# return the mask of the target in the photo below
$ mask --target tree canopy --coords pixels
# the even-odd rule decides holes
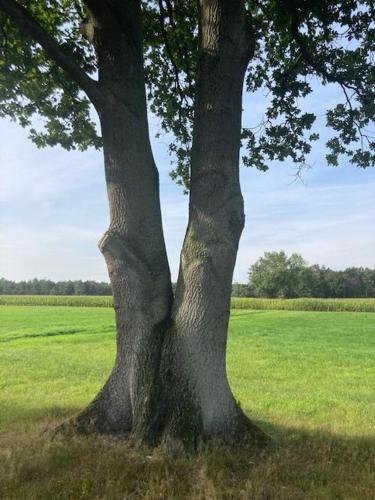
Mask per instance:
[[[294,253],[289,257],[282,251],[278,252],[267,252],[251,266],[249,273],[249,283],[256,295],[274,298],[279,297],[289,298],[308,295],[307,289],[305,290],[308,280],[305,276],[308,271],[307,264],[299,254]]]
[[[261,92],[265,97],[266,109],[263,121],[255,128],[243,127],[244,164],[265,171],[272,160],[290,160],[301,166],[306,163],[314,141],[320,139],[313,126],[318,114],[325,113],[327,126],[332,132],[326,143],[326,158],[329,165],[338,165],[340,155],[346,155],[351,163],[363,168],[375,165],[375,141],[371,129],[375,113],[375,74],[373,65],[375,44],[374,9],[372,0],[317,1],[271,0],[263,2],[247,0],[248,24],[254,38],[253,56],[247,71],[246,87],[249,92]],[[30,129],[30,137],[38,147],[60,145],[67,149],[101,147],[100,133],[96,128],[87,96],[94,102],[98,97],[96,56],[90,42],[93,35],[93,20],[88,9],[91,3],[78,0],[40,0],[36,2],[0,0],[0,22],[2,37],[0,48],[0,116],[8,116]],[[143,42],[148,103],[151,110],[160,120],[161,130],[168,134],[174,167],[171,176],[188,189],[190,175],[189,171],[198,59],[198,14],[196,1],[146,0],[142,2],[143,16]],[[334,103],[330,109],[305,112],[301,110],[301,101],[313,91],[318,78],[323,85],[337,85],[341,93],[341,101]],[[121,10],[118,3],[107,1],[109,8]],[[115,12],[120,22],[125,19],[121,12]]]

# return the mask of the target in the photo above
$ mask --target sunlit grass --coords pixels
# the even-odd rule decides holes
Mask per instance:
[[[371,313],[350,313],[236,310],[232,312],[228,350],[228,374],[235,396],[247,413],[275,437],[276,446],[262,451],[248,448],[205,453],[197,457],[172,459],[155,452],[133,450],[126,444],[86,438],[52,442],[40,433],[47,427],[51,427],[84,407],[104,382],[110,370],[114,354],[114,317],[111,308],[37,307],[0,306],[0,498],[317,498],[372,498],[375,486],[371,468],[375,438],[375,413],[373,391],[375,384],[375,315]]]
[[[228,352],[228,370],[233,390],[245,409],[256,418],[272,423],[308,429],[318,429],[350,436],[370,435],[375,433],[375,415],[374,398],[375,376],[374,362],[375,356],[375,319],[372,314],[276,311],[234,311],[231,322],[231,333]]]

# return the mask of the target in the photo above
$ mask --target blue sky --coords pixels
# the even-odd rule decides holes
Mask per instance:
[[[67,152],[59,148],[39,150],[29,141],[27,131],[4,118],[0,122],[0,276],[15,280],[38,278],[108,280],[104,260],[97,248],[97,242],[108,225],[108,211],[101,151]],[[317,144],[309,161],[312,168],[303,172],[303,183],[295,178],[295,168],[290,164],[273,164],[267,173],[241,167],[242,188],[245,201],[246,224],[242,237],[233,281],[246,282],[248,267],[266,251],[284,249],[287,253],[300,252],[310,264],[317,263],[337,269],[353,266],[375,267],[375,169],[360,170],[350,166],[345,159],[339,168],[327,167],[324,158],[324,140]],[[173,280],[177,275],[180,249],[186,227],[188,199],[169,178],[170,160],[166,150],[167,137],[153,141],[154,154],[160,173],[163,220]],[[316,130],[327,137],[322,116],[328,105],[336,101],[339,91],[333,88],[320,89],[303,105],[305,109],[315,111],[319,117]],[[256,125],[263,113],[265,100],[261,94],[245,97],[243,125]],[[151,118],[151,131],[155,132],[158,123]]]

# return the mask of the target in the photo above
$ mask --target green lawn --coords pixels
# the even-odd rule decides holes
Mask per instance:
[[[53,425],[82,408],[94,395],[106,379],[114,356],[114,312],[107,308],[0,306],[0,439],[5,440],[1,451],[12,466],[0,466],[0,474],[5,474],[3,498],[58,498],[48,475],[60,484],[61,498],[128,498],[184,497],[195,498],[372,498],[373,481],[370,468],[370,452],[375,432],[375,314],[369,313],[236,310],[232,312],[228,350],[228,373],[235,396],[247,413],[275,437],[277,448],[257,455],[254,451],[225,452],[216,455],[173,461],[155,454],[147,461],[141,453],[127,450],[125,443],[111,448],[99,441],[76,441],[72,443],[46,444],[39,436],[44,427]],[[92,461],[98,445],[107,462],[98,470],[98,461]],[[189,488],[181,475],[186,468],[191,469],[192,482]],[[104,485],[102,491],[97,483],[99,476]],[[125,462],[119,467],[119,453]],[[267,482],[261,481],[261,477],[268,474]]]

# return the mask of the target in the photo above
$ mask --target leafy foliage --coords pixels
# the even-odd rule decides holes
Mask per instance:
[[[372,125],[375,114],[374,60],[375,38],[373,7],[371,1],[312,2],[308,0],[298,3],[291,0],[261,2],[250,0],[248,4],[257,27],[257,45],[255,57],[250,65],[247,80],[247,89],[252,92],[262,89],[267,91],[269,103],[263,123],[255,130],[245,129],[244,136],[247,140],[247,155],[244,159],[244,164],[267,170],[267,160],[284,160],[289,157],[296,163],[304,164],[313,142],[320,137],[311,129],[317,115],[313,113],[303,113],[300,108],[300,100],[312,93],[317,76],[323,85],[335,84],[341,88],[343,102],[326,111],[326,124],[335,134],[326,144],[328,151],[326,156],[328,164],[337,166],[339,155],[345,154],[349,156],[351,163],[364,168],[375,163],[375,137],[366,129]]]
[[[49,295],[53,296],[58,295],[79,295],[112,295],[112,289],[109,283],[102,282],[75,280],[77,281],[63,281],[55,282],[45,279],[36,279],[25,281],[16,282],[2,278],[0,278],[0,295]]]
[[[249,283],[256,296],[274,298],[278,297],[287,298],[291,298],[305,295],[305,287],[308,281],[305,276],[308,271],[307,264],[299,254],[293,254],[288,258],[284,251],[278,252],[267,252],[255,263],[251,267],[249,273]]]
[[[77,148],[83,151],[90,146],[100,147],[101,142],[97,134],[95,125],[90,116],[90,102],[83,94],[77,82],[70,78],[66,74],[26,32],[20,29],[14,20],[5,15],[0,8],[0,25],[2,40],[0,47],[0,117],[8,116],[17,121],[21,126],[30,128],[30,137],[38,147],[53,146],[58,144],[68,150]],[[83,70],[89,74],[96,71],[95,59],[92,49],[79,33],[83,12],[75,0],[41,0],[37,2],[18,2],[24,5],[44,29],[53,36],[64,52],[72,56]],[[41,128],[35,128],[35,122],[41,123]]]
[[[375,165],[375,139],[371,131],[375,113],[375,74],[373,65],[375,45],[374,11],[372,0],[311,1],[277,0],[245,0],[255,38],[256,51],[249,65],[247,77],[247,90],[257,96],[267,94],[264,120],[257,128],[243,128],[243,139],[246,150],[243,163],[266,171],[271,160],[289,160],[299,165],[306,164],[313,143],[320,138],[313,128],[318,114],[326,114],[326,124],[333,132],[327,143],[327,164],[338,166],[341,155],[347,155],[351,163],[363,168]],[[40,147],[59,144],[68,149],[101,145],[90,112],[90,105],[78,82],[67,75],[19,25],[16,20],[8,17],[0,6],[0,25],[2,36],[0,47],[0,116],[10,116],[23,126],[31,128],[31,138]],[[143,18],[145,73],[150,110],[160,121],[161,130],[170,140],[169,149],[174,161],[173,178],[188,190],[190,155],[193,131],[195,86],[197,81],[199,18],[196,0],[142,0]],[[79,0],[40,0],[33,2],[18,0],[57,42],[64,52],[88,75],[95,75],[97,71],[94,50],[81,34],[80,25],[87,15],[86,2]],[[320,83],[324,85],[337,85],[341,90],[342,100],[333,104],[332,109],[303,112],[301,103]],[[35,116],[43,117],[44,127],[36,131],[31,125]]]
[[[301,166],[306,163],[314,141],[320,137],[312,128],[318,115],[301,111],[301,101],[314,91],[319,81],[324,85],[335,85],[340,88],[343,102],[336,103],[332,109],[318,111],[320,115],[326,113],[326,124],[335,134],[327,142],[327,164],[335,166],[339,164],[339,155],[347,155],[352,163],[363,168],[375,165],[375,138],[368,129],[372,126],[375,113],[374,69],[373,64],[375,44],[372,1],[312,2],[275,1],[261,2],[248,0],[247,5],[256,38],[256,52],[248,68],[247,91],[266,93],[268,104],[263,122],[254,129],[244,127],[242,137],[247,150],[243,160],[245,165],[267,171],[269,161],[277,160],[284,161],[288,159]],[[154,90],[149,95],[154,111],[162,120],[162,129],[173,134],[174,140],[169,149],[176,154],[176,167],[172,175],[187,187],[189,176],[189,153],[193,123],[193,89],[197,74],[191,72],[187,83],[186,68],[196,68],[199,55],[195,38],[186,34],[177,40],[172,38],[185,28],[183,18],[176,17],[181,11],[181,2],[177,1],[172,5],[169,1],[171,16],[164,21],[165,30],[164,37],[169,38],[169,45],[175,51],[170,59],[176,63],[168,67],[170,62],[164,62],[163,70],[159,60],[149,77],[149,84]],[[188,97],[182,108],[177,101],[184,98],[176,92],[171,103],[170,90],[175,78],[181,82],[180,89]],[[189,16],[189,28],[192,33],[198,32],[194,27],[194,16]],[[154,31],[159,40],[163,38],[163,34],[155,26]],[[151,37],[149,54],[153,54],[153,41]],[[162,59],[166,61],[169,53],[164,53]],[[184,62],[177,54],[184,53]]]
[[[278,252],[267,252],[250,267],[249,274],[248,296],[278,298],[308,297],[323,298],[362,298],[375,297],[375,269],[351,267],[341,271],[335,271],[324,266],[315,265],[309,266],[299,254],[292,254],[289,258],[284,251]]]
[[[185,1],[181,0],[169,1],[161,0],[157,2],[144,2],[145,57],[146,61],[145,70],[149,101],[151,111],[160,119],[162,131],[173,134],[173,139],[169,146],[169,151],[174,159],[174,168],[171,173],[171,177],[180,185],[184,186],[187,191],[189,187],[190,169],[190,153],[192,141],[193,120],[194,116],[193,110],[198,57],[198,21],[197,2],[191,0]]]

